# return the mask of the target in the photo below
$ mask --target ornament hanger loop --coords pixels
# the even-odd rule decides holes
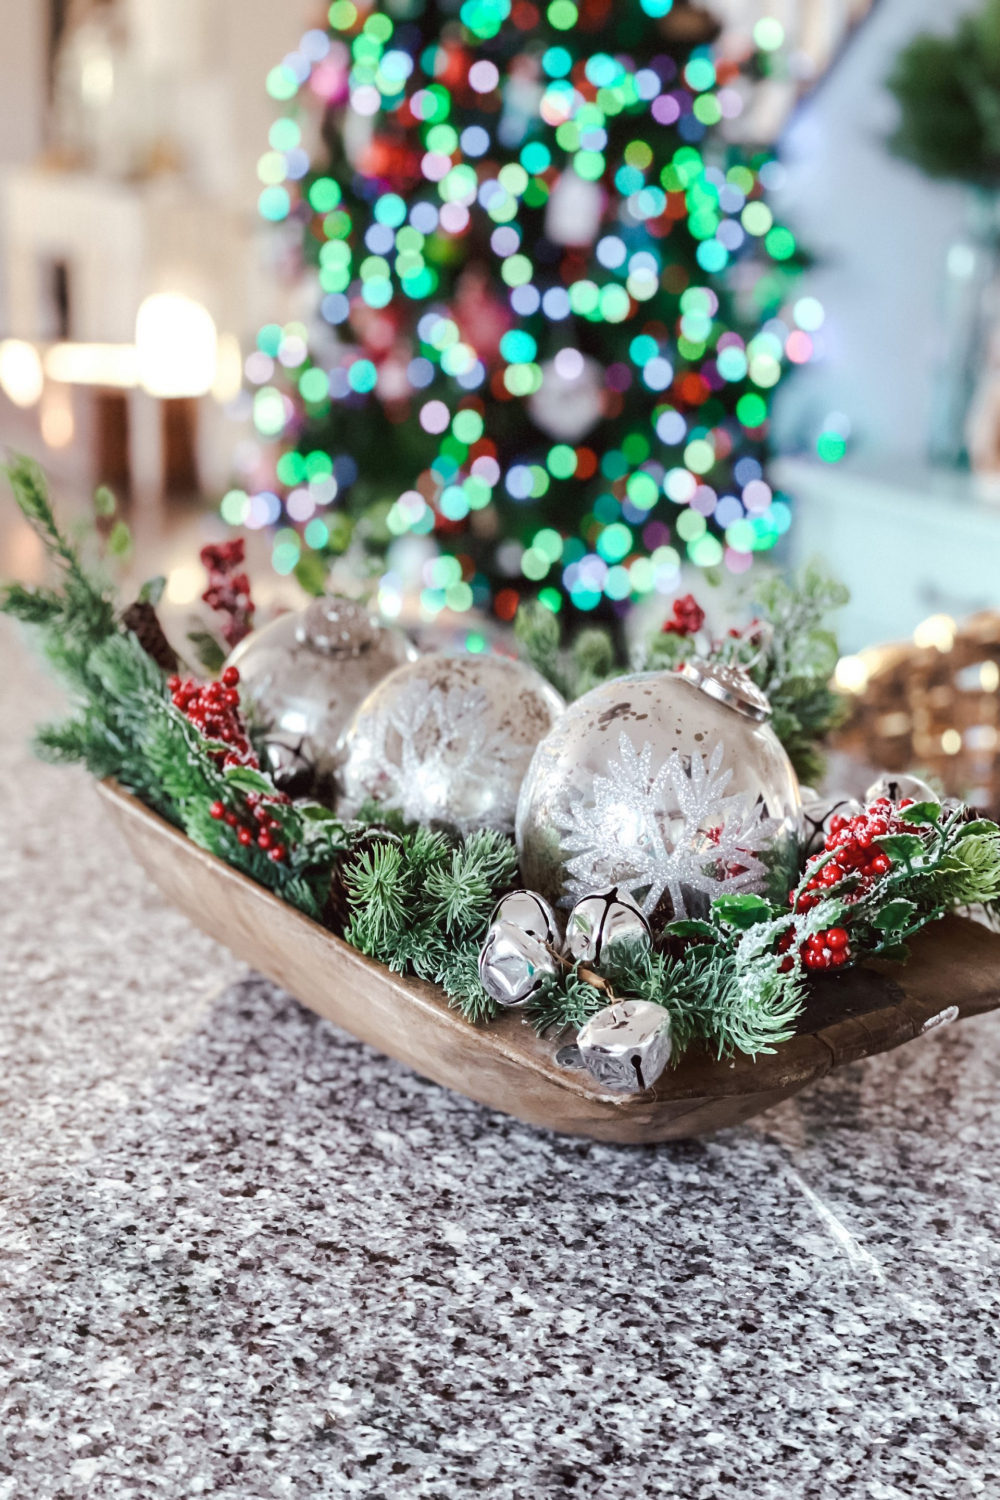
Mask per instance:
[[[771,707],[767,698],[741,667],[694,658],[678,666],[678,674],[711,697],[753,720],[764,723],[771,715]]]

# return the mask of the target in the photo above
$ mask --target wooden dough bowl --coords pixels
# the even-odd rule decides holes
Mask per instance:
[[[967,919],[947,917],[917,936],[907,965],[869,965],[816,983],[797,1035],[768,1055],[722,1059],[692,1051],[643,1095],[608,1095],[585,1070],[559,1065],[555,1054],[572,1038],[541,1039],[517,1012],[476,1027],[449,1007],[444,993],[432,984],[392,973],[195,844],[129,794],[105,782],[99,789],[133,856],[168,898],[205,932],[324,1017],[438,1083],[535,1126],[619,1143],[646,1143],[697,1136],[740,1123],[793,1094],[838,1066],[895,1048],[940,1025],[1000,1006],[1000,936]]]

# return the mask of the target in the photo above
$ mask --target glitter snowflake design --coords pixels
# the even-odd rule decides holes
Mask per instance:
[[[489,697],[483,689],[427,688],[423,682],[412,682],[404,689],[377,726],[371,764],[367,777],[383,806],[400,811],[405,818],[423,824],[443,821],[464,834],[485,826],[511,831],[526,747],[512,743],[509,736],[492,727]],[[398,740],[389,753],[390,735]]]
[[[650,916],[667,891],[677,920],[689,914],[685,894],[702,893],[712,900],[724,894],[762,889],[766,873],[765,865],[754,854],[768,845],[780,824],[765,815],[762,805],[748,806],[746,794],[725,794],[734,772],[722,769],[724,750],[720,741],[708,759],[698,753],[682,758],[675,750],[654,776],[651,769],[652,747],[647,741],[638,754],[627,733],[620,733],[618,761],[608,763],[607,775],[594,775],[591,798],[571,793],[565,821],[556,820],[566,861],[568,895],[571,902],[615,882],[626,888]]]

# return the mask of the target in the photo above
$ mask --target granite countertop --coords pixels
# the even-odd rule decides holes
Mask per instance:
[[[0,1499],[364,1496],[363,1500],[677,1496],[687,1500],[835,1500],[1000,1496],[997,1353],[1000,1132],[1000,1015],[980,1017],[834,1075],[748,1125],[707,1139],[654,1148],[621,1148],[550,1136],[451,1095],[319,1020],[186,925],[131,864],[82,773],[37,765],[24,748],[30,720],[55,702],[9,631],[0,625],[0,799],[0,1158],[3,1162]]]

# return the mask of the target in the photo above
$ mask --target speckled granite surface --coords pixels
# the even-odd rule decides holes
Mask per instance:
[[[0,1280],[0,1499],[360,1496],[367,1500],[533,1500],[547,1496],[879,1500],[1000,1495],[998,1380],[1000,1016],[964,1023],[833,1077],[751,1125],[705,1141],[660,1148],[615,1148],[549,1137],[445,1093],[319,1021],[184,925],[126,861],[82,775],[33,765],[22,736],[46,697],[7,634],[0,636],[0,987]]]

